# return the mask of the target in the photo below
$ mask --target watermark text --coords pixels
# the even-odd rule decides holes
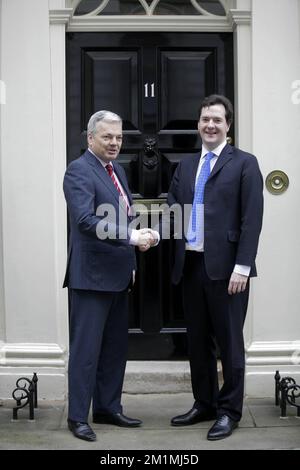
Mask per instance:
[[[6,85],[4,81],[0,80],[0,105],[5,104],[6,104]]]
[[[291,100],[293,104],[298,105],[300,104],[300,80],[296,80],[291,84],[293,85],[291,87],[293,91],[291,96]]]

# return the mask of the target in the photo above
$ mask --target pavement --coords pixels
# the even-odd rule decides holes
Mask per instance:
[[[97,451],[99,455],[105,455],[104,451],[131,451],[135,450],[146,451],[152,450],[163,451],[180,451],[223,450],[300,450],[300,418],[296,418],[296,409],[288,405],[287,412],[287,418],[280,418],[280,409],[275,406],[273,398],[256,399],[252,398],[245,398],[243,416],[238,429],[228,438],[218,441],[211,442],[206,439],[207,432],[213,422],[205,422],[186,427],[170,427],[170,420],[173,416],[186,412],[192,405],[192,393],[173,393],[129,394],[123,393],[123,406],[125,415],[142,419],[144,425],[140,428],[122,428],[111,425],[99,424],[91,424],[97,435],[97,442],[88,442],[75,438],[67,428],[67,407],[66,402],[40,401],[35,412],[34,422],[29,420],[29,411],[28,406],[18,411],[18,421],[12,421],[12,409],[15,404],[14,400],[3,400],[0,409],[0,450],[92,450]]]

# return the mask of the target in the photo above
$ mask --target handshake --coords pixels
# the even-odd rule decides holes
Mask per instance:
[[[146,252],[149,248],[159,243],[160,237],[158,232],[149,228],[143,228],[145,229],[136,230],[137,234],[137,237],[136,244],[141,252]]]

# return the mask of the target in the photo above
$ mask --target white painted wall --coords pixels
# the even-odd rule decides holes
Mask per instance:
[[[258,155],[264,175],[275,169],[283,170],[290,178],[290,187],[283,196],[275,196],[265,191],[265,211],[264,228],[260,247],[261,283],[256,288],[256,312],[264,311],[264,315],[256,319],[254,333],[257,340],[292,340],[300,339],[300,291],[298,283],[300,279],[300,240],[300,213],[299,209],[300,193],[300,105],[292,104],[292,84],[296,79],[300,79],[300,34],[298,10],[299,0],[288,0],[284,2],[277,0],[253,1],[253,100],[254,106],[253,143],[254,151]],[[270,11],[272,20],[268,22],[267,33],[264,20]],[[267,304],[264,300],[265,292],[269,294]]]
[[[300,253],[299,249],[300,233],[299,207],[300,195],[300,106],[292,103],[292,83],[300,77],[300,0],[252,0],[253,125],[253,152],[257,155],[264,177],[273,170],[283,170],[290,178],[290,188],[282,195],[272,195],[265,189],[265,210],[263,231],[261,237],[258,259],[259,278],[254,282],[253,297],[252,332],[252,341],[249,352],[249,368],[248,393],[255,393],[256,379],[261,382],[262,374],[271,374],[256,391],[261,393],[263,387],[271,392],[270,383],[276,364],[282,372],[289,372],[300,375],[300,366],[291,357],[300,345],[300,291],[299,287],[300,273]]]
[[[60,183],[55,172],[55,157],[53,153],[52,95],[48,0],[2,0],[1,23],[1,73],[7,87],[6,105],[1,107],[1,156],[2,202],[3,264],[4,279],[5,343],[1,350],[0,374],[6,375],[7,381],[1,380],[2,387],[9,387],[20,369],[22,375],[23,367],[33,367],[43,375],[45,366],[53,369],[45,375],[59,376],[61,387],[57,394],[64,393],[65,362],[63,355],[66,342],[66,333],[61,331],[62,325],[66,324],[67,310],[58,312],[58,299],[62,281],[57,262],[57,215],[56,204]],[[62,239],[67,239],[64,222]]]
[[[0,131],[0,346],[5,337],[5,319],[4,296],[4,283],[3,260],[3,245],[2,230],[3,226],[2,215],[2,158],[2,144],[1,146],[2,136]],[[6,98],[5,95],[5,85],[4,80],[2,76],[1,45],[3,44],[4,36],[3,38],[2,28],[0,28],[0,130],[1,128],[2,110],[5,105]],[[2,0],[0,0],[0,23],[1,25],[2,11]]]

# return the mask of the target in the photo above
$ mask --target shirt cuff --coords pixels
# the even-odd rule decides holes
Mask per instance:
[[[159,244],[160,240],[160,236],[159,232],[151,229],[151,231],[156,240],[155,244],[152,246],[157,246]]]
[[[240,265],[236,264],[234,268],[234,272],[241,275],[249,277],[250,271],[251,271],[251,267],[243,265]]]

